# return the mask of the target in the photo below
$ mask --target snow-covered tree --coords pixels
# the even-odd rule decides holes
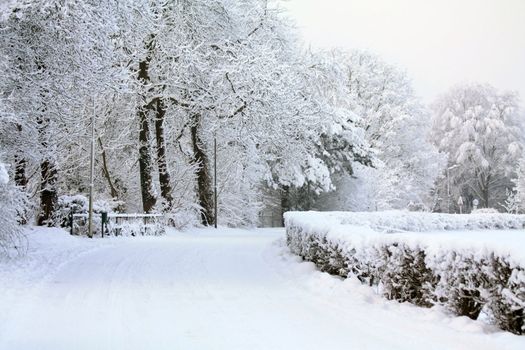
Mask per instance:
[[[368,54],[304,53],[288,22],[273,1],[196,0],[172,1],[150,0],[25,0],[14,2],[0,19],[0,65],[4,73],[0,83],[0,134],[6,162],[11,164],[13,181],[39,203],[38,222],[51,223],[57,197],[64,195],[87,195],[89,180],[90,129],[93,116],[95,120],[95,197],[120,203],[120,210],[167,213],[176,222],[214,224],[214,207],[218,203],[220,223],[228,225],[251,225],[256,224],[266,189],[281,190],[284,208],[311,208],[319,195],[334,190],[339,180],[352,175],[370,178],[367,197],[375,208],[405,207],[410,203],[424,203],[438,163],[432,149],[424,141],[425,111],[413,96],[406,76]],[[217,177],[214,173],[215,139],[217,143]],[[215,179],[218,187],[217,203],[212,192]]]
[[[298,107],[287,109],[293,113],[287,121],[289,128],[283,128],[294,132],[290,136],[282,138],[287,151],[279,153],[284,156],[279,161],[277,182],[283,190],[282,203],[283,210],[294,209],[313,209],[318,195],[335,190],[334,180],[343,174],[352,174],[352,163],[371,164],[373,156],[368,143],[365,139],[365,132],[359,125],[360,119],[349,104],[347,99],[348,91],[345,81],[339,78],[345,74],[345,66],[332,53],[309,53],[298,68],[301,85],[291,89],[299,94],[294,100],[299,102]],[[292,146],[298,144],[297,148]]]
[[[25,213],[27,202],[25,194],[10,181],[9,173],[6,165],[0,161],[0,255],[9,254],[17,248],[20,244],[20,240],[22,232],[21,227],[19,223]]]
[[[93,95],[102,92],[102,87],[108,83],[108,71],[112,69],[110,38],[108,33],[112,30],[109,13],[105,6],[100,6],[100,2],[75,0],[67,1],[22,1],[13,5],[1,23],[2,33],[1,39],[2,63],[5,73],[1,82],[2,112],[9,121],[0,126],[16,168],[15,179],[17,184],[39,194],[40,210],[37,216],[39,224],[51,224],[52,216],[60,188],[64,183],[65,173],[86,163],[86,147],[80,152],[71,152],[75,143],[86,146],[86,136],[90,119],[84,116],[93,114],[93,109],[87,106]],[[40,173],[39,181],[28,182],[27,173]]]
[[[347,103],[352,111],[359,116],[358,125],[365,130],[365,138],[374,151],[376,160],[373,167],[354,166],[354,173],[350,176],[340,176],[337,182],[338,189],[335,193],[323,198],[319,204],[322,208],[331,209],[364,210],[399,209],[411,207],[424,208],[430,204],[430,191],[442,161],[437,151],[427,139],[430,115],[414,93],[409,79],[405,73],[394,66],[385,62],[378,56],[362,51],[354,51],[349,53],[337,53],[338,60],[344,64],[344,82],[347,87]],[[362,184],[364,178],[366,184]]]
[[[256,223],[263,182],[275,187],[301,187],[308,183],[316,192],[332,189],[331,172],[342,168],[341,162],[347,163],[357,155],[365,157],[365,147],[359,143],[360,135],[348,109],[341,109],[333,101],[337,91],[329,85],[337,84],[337,72],[328,65],[313,66],[304,59],[286,22],[276,9],[261,1],[238,2],[221,0],[172,3],[136,2],[144,8],[139,13],[155,24],[149,28],[133,27],[122,38],[133,71],[139,71],[139,78],[134,88],[141,97],[138,113],[142,199],[147,201],[146,212],[157,203],[157,186],[166,201],[161,174],[187,169],[185,178],[171,188],[194,186],[196,206],[200,207],[202,224],[213,224],[213,140],[218,140],[218,178],[220,215],[226,224]],[[166,165],[160,165],[164,152],[159,153],[159,135],[166,145]],[[162,120],[164,133],[156,126]],[[159,173],[159,182],[154,180],[154,173]],[[156,147],[157,157],[152,156]]]
[[[95,115],[95,195],[123,203],[121,208],[136,211],[160,211],[173,215],[196,215],[202,224],[214,224],[213,168],[214,143],[217,139],[217,166],[218,203],[223,225],[256,224],[266,186],[282,190],[285,207],[308,208],[320,193],[333,191],[337,177],[352,173],[355,163],[371,165],[370,144],[393,158],[410,153],[410,147],[401,144],[395,151],[386,135],[377,140],[383,120],[399,103],[390,101],[392,89],[402,91],[403,82],[384,88],[380,112],[376,111],[382,76],[398,81],[380,70],[356,82],[359,70],[335,53],[304,53],[287,21],[273,2],[254,0],[240,2],[231,0],[153,1],[26,0],[14,3],[1,19],[2,39],[0,61],[5,73],[0,83],[0,111],[4,117],[0,126],[3,145],[13,166],[15,183],[40,201],[39,223],[50,223],[58,195],[86,194],[88,187],[91,119]],[[388,180],[418,182],[400,173],[404,165],[412,176],[426,167],[406,162],[383,168],[391,171]],[[420,130],[416,129],[407,139],[412,141]],[[367,62],[363,71],[373,70]],[[365,118],[378,120],[368,124]]]
[[[521,158],[518,163],[515,176],[512,180],[513,185],[512,189],[506,189],[506,193],[507,198],[504,203],[503,206],[508,212],[513,213],[521,213],[525,212],[525,158]]]
[[[518,117],[517,95],[513,93],[500,93],[495,88],[488,85],[473,84],[455,87],[436,101],[433,108],[435,113],[432,129],[432,140],[441,152],[448,154],[448,164],[439,183],[440,197],[444,199],[441,204],[441,209],[447,211],[447,203],[454,205],[460,195],[466,202],[467,207],[471,207],[473,199],[478,199],[482,208],[500,208],[506,197],[505,191],[513,187],[511,180],[514,176],[515,166],[523,151],[523,126]]]

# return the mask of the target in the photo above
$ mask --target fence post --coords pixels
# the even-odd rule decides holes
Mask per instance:
[[[102,234],[102,238],[104,238],[104,226],[105,224],[107,228],[108,214],[107,212],[102,212],[101,214],[102,228],[101,226],[102,231],[101,236]]]
[[[70,235],[73,235],[73,209],[71,209],[69,213],[69,217],[70,229]]]

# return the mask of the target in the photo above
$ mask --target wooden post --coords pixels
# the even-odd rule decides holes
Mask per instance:
[[[108,214],[107,212],[102,212],[101,215],[101,223],[102,221],[101,228],[101,233],[103,239],[104,237],[105,230],[104,228],[105,224],[107,228]]]
[[[90,166],[90,170],[89,203],[89,208],[88,231],[88,237],[91,238],[93,237],[93,198],[94,176],[95,140],[94,136],[95,116],[95,98],[93,95],[93,107],[91,125],[91,149]]]
[[[217,146],[216,137],[214,137],[214,214],[215,218],[214,222],[214,226],[217,230],[218,213],[217,198]]]
[[[70,228],[70,235],[73,235],[74,234],[73,230],[74,220],[73,213],[74,213],[72,209],[69,214]]]

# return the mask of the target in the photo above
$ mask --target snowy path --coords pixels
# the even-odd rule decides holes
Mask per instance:
[[[11,316],[8,320],[0,320],[0,350],[31,349],[230,349],[302,349],[525,349],[525,338],[487,329],[478,322],[445,316],[437,310],[426,310],[383,300],[353,281],[342,281],[313,270],[311,264],[298,262],[274,242],[283,236],[283,230],[242,231],[238,230],[198,230],[191,233],[154,237],[115,240],[106,246],[84,254],[63,265],[49,278],[18,298],[10,296],[10,305],[0,304],[0,314],[5,307]]]

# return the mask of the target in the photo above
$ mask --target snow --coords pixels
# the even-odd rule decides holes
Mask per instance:
[[[450,230],[470,230],[501,229],[520,229],[525,228],[525,215],[506,214],[498,213],[487,213],[486,209],[482,210],[480,209],[478,214],[467,214],[463,215],[420,212],[399,211],[393,210],[389,211],[367,212],[317,212],[313,211],[301,212],[293,212],[285,213],[285,217],[289,220],[315,225],[324,228],[339,224],[346,225],[350,225],[367,226],[379,232],[398,232],[405,231],[414,232]]]
[[[37,229],[27,229],[22,240],[23,244],[19,249],[19,254],[13,259],[0,258],[0,293],[1,297],[0,304],[0,338],[2,340],[5,326],[9,324],[12,315],[19,311],[17,307],[13,307],[16,303],[23,304],[26,298],[31,298],[32,293],[39,288],[39,284],[45,284],[52,278],[54,273],[73,260],[86,253],[98,248],[111,245],[113,240],[89,240],[75,236],[70,236],[63,229],[49,228],[39,228]]]
[[[461,215],[453,214],[419,213],[399,211],[371,212],[293,212],[285,213],[285,219],[288,224],[299,226],[306,232],[325,233],[332,239],[343,241],[351,239],[354,244],[369,245],[376,243],[390,241],[405,242],[415,246],[422,247],[428,252],[446,251],[452,249],[474,250],[479,252],[490,251],[498,252],[500,256],[510,256],[514,260],[525,264],[525,215],[503,214],[469,214]]]
[[[5,165],[4,164],[0,162],[0,185],[4,185],[8,183],[9,181],[9,177],[8,172]]]
[[[386,301],[352,279],[342,280],[316,270],[312,264],[303,262],[289,253],[284,242],[284,229],[241,230],[237,229],[194,229],[183,233],[172,231],[161,237],[124,237],[92,240],[70,236],[63,230],[38,228],[26,232],[29,249],[24,257],[0,262],[0,349],[197,349],[422,349],[525,349],[525,339],[463,317],[452,317],[439,309],[421,309],[408,304]]]

